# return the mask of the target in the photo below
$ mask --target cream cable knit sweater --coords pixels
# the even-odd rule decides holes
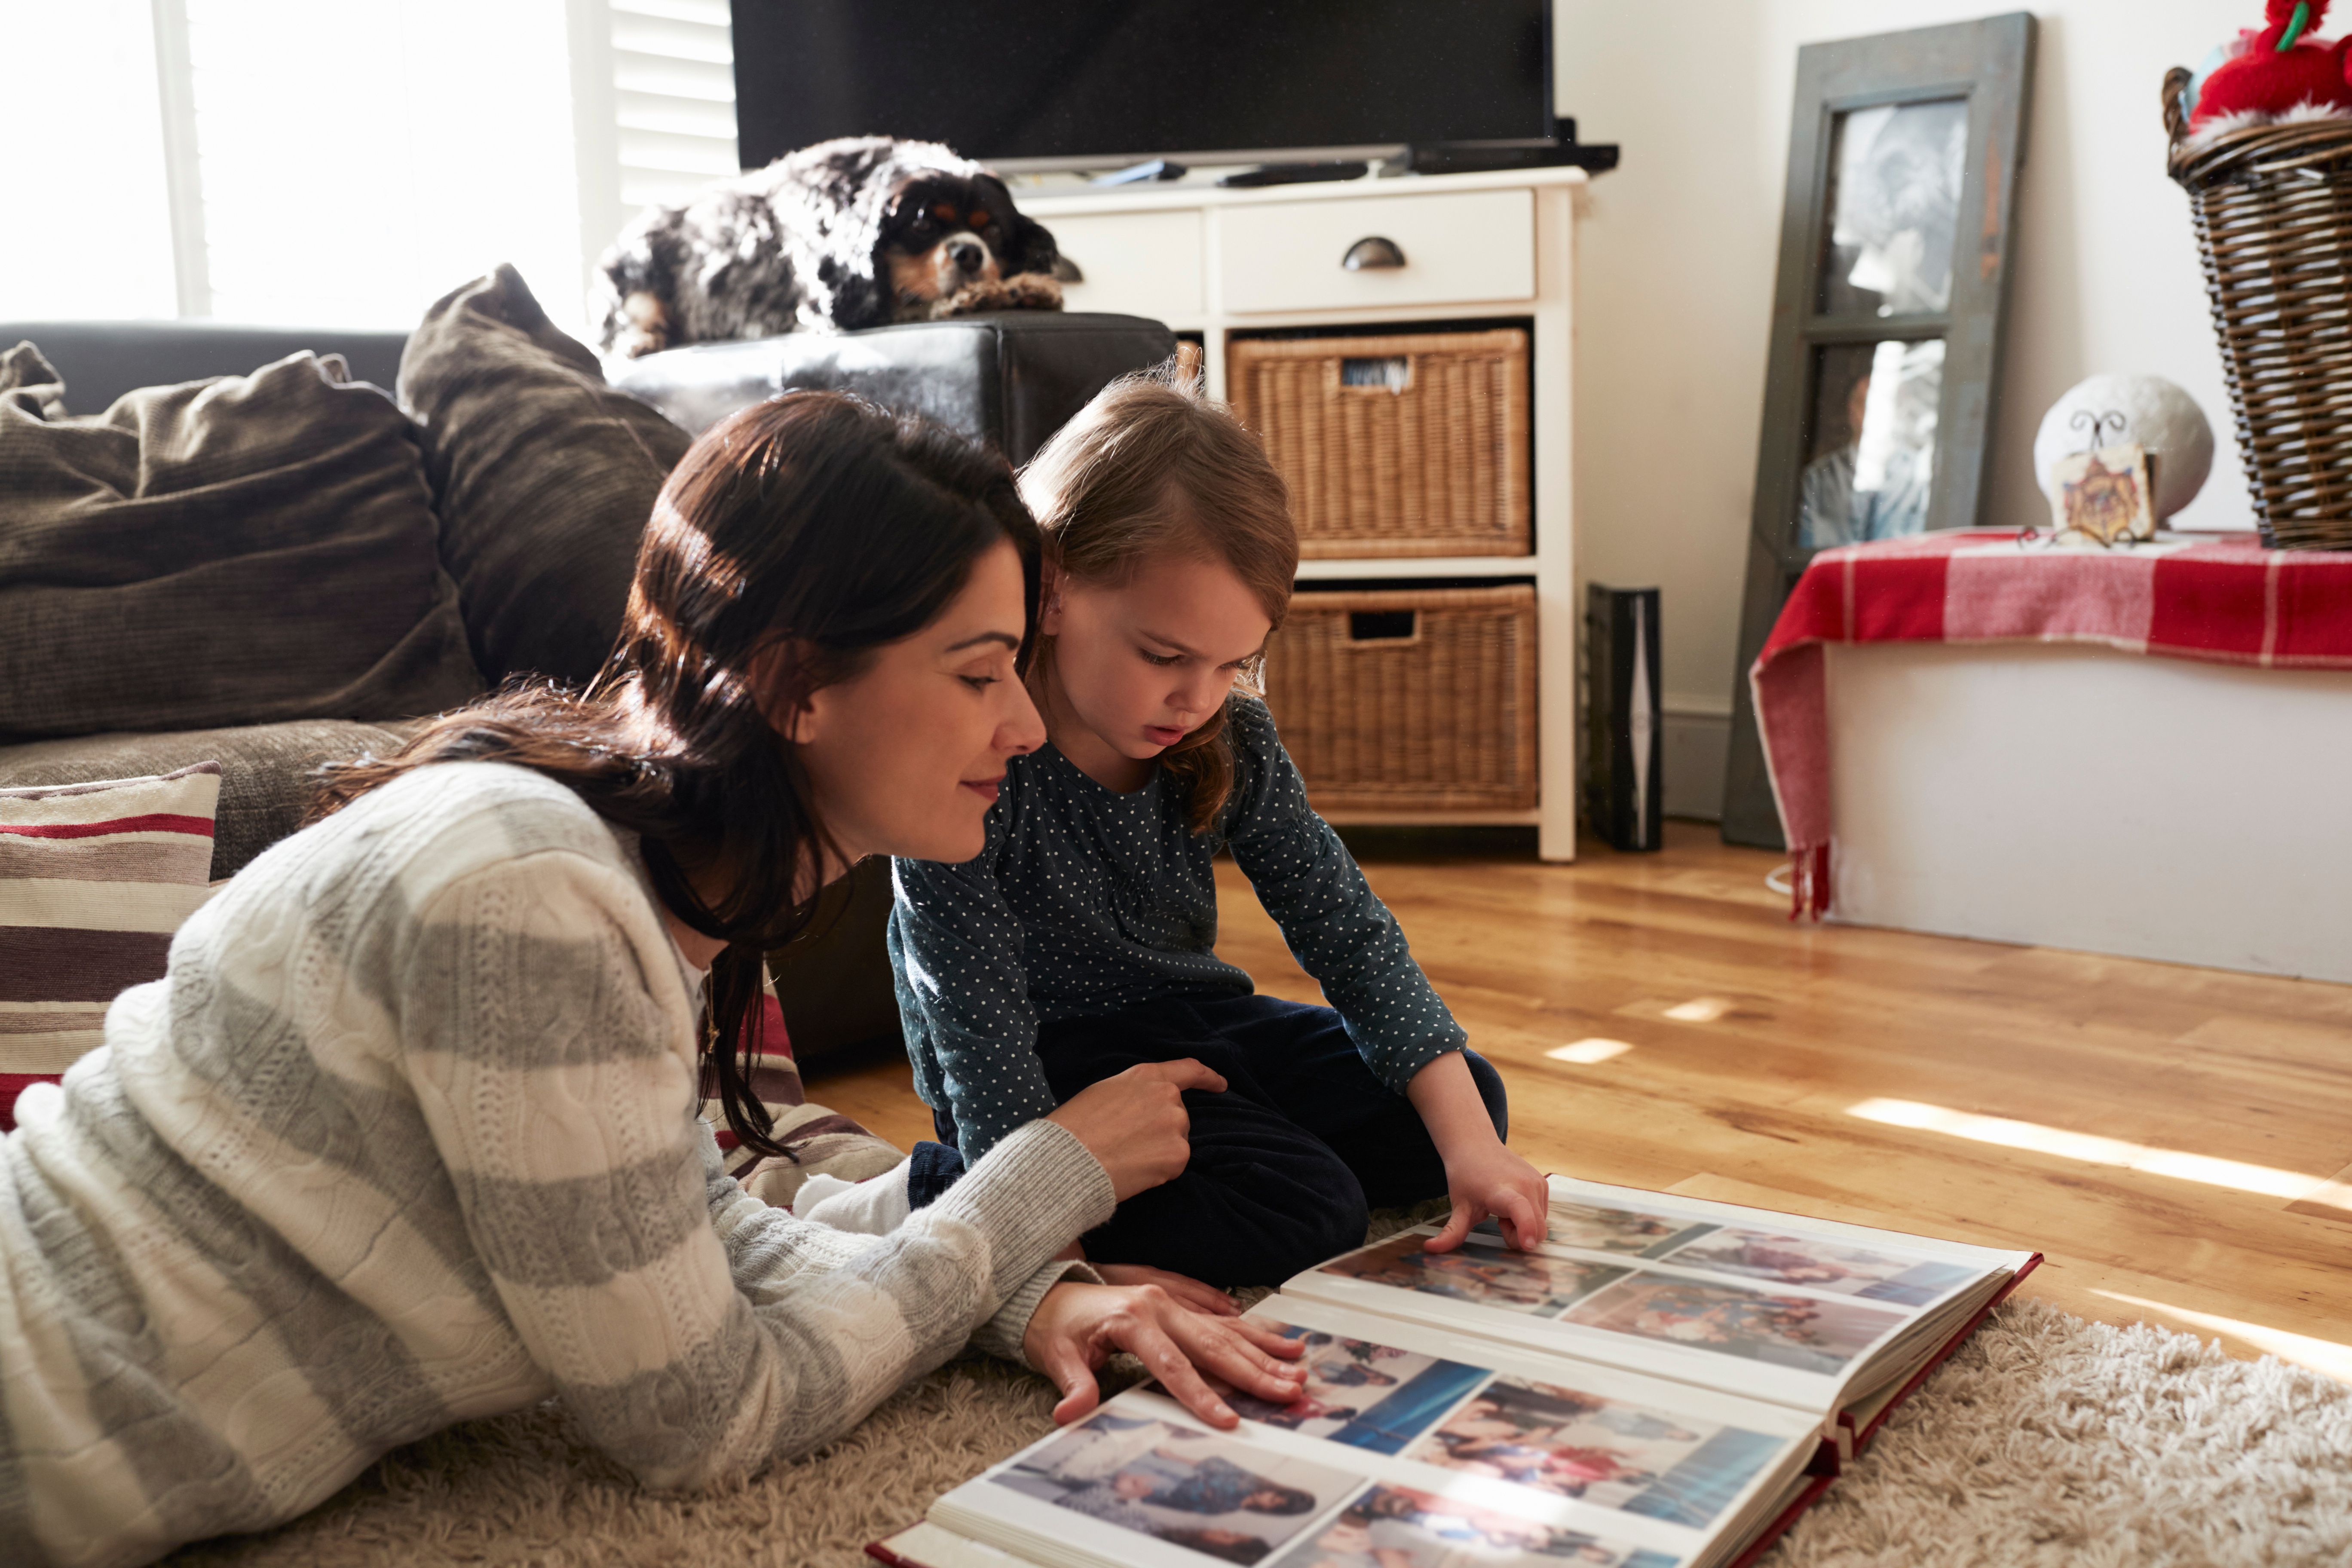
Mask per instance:
[[[1065,1268],[1051,1255],[1112,1212],[1104,1170],[1063,1128],[1043,1121],[1020,1131],[944,1198],[886,1237],[842,1235],[750,1200],[724,1173],[698,1108],[695,1056],[699,981],[667,936],[630,842],[552,781],[504,764],[455,763],[418,770],[268,852],[179,932],[166,979],[123,993],[108,1014],[105,1047],[18,1100],[19,1131],[0,1142],[0,1551],[14,1564],[143,1563],[185,1540],[279,1522],[323,1500],[387,1449],[453,1423],[561,1394],[598,1444],[651,1486],[690,1487],[819,1445],[850,1426],[898,1385],[972,1344],[1016,1358],[1030,1311]]]

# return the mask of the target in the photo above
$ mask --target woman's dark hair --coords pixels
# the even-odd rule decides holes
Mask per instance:
[[[716,1096],[740,1144],[763,1155],[785,1154],[750,1080],[758,1054],[762,954],[807,925],[816,886],[841,857],[813,805],[798,757],[762,710],[791,710],[819,689],[858,674],[881,647],[916,633],[946,610],[985,552],[1009,540],[1021,556],[1029,618],[1034,620],[1040,537],[1005,461],[940,426],[831,392],[791,392],[740,411],[707,432],[688,450],[662,489],[644,535],[616,648],[584,695],[524,679],[435,721],[392,755],[323,771],[313,816],[323,816],[413,769],[451,761],[499,761],[534,770],[569,787],[614,826],[637,833],[660,900],[688,927],[729,944],[712,965],[702,1061],[704,1095]],[[696,892],[692,874],[714,871],[730,890],[713,904]],[[758,690],[752,664],[769,655],[782,689]]]

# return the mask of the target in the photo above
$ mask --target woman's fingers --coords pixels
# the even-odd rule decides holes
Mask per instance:
[[[1127,1069],[1129,1073],[1169,1083],[1181,1090],[1195,1089],[1222,1093],[1227,1087],[1227,1079],[1197,1059],[1189,1058],[1164,1062],[1144,1064]]]
[[[1305,1353],[1306,1347],[1303,1342],[1279,1331],[1258,1320],[1244,1318],[1236,1321],[1234,1326],[1252,1340],[1260,1348],[1286,1360],[1296,1360]]]
[[[1303,1386],[1303,1368],[1276,1362],[1229,1323],[1195,1320],[1192,1323],[1171,1325],[1193,1362],[1239,1391],[1286,1405],[1297,1397]]]
[[[1240,1309],[1224,1292],[1190,1277],[1144,1265],[1098,1264],[1096,1270],[1111,1285],[1156,1285],[1183,1305],[1194,1310],[1219,1317],[1238,1317]]]
[[[1141,1064],[1087,1088],[1062,1103],[1049,1115],[1082,1142],[1109,1175],[1118,1202],[1172,1179],[1184,1170],[1191,1154],[1189,1116],[1181,1094],[1188,1088],[1223,1089],[1224,1080],[1194,1060],[1178,1062]]]
[[[1172,1396],[1200,1418],[1223,1430],[1238,1425],[1238,1416],[1200,1375],[1192,1360],[1158,1321],[1139,1313],[1134,1318],[1121,1346],[1136,1355]],[[1236,1380],[1236,1387],[1249,1386]]]
[[[1055,1383],[1064,1394],[1052,1412],[1056,1425],[1066,1425],[1090,1413],[1099,1402],[1099,1389],[1092,1366],[1074,1341],[1057,1337],[1039,1348],[1035,1358],[1040,1371]]]

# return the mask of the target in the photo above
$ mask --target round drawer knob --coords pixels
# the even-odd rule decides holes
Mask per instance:
[[[1380,268],[1399,268],[1407,264],[1404,253],[1395,242],[1383,237],[1372,236],[1360,239],[1348,249],[1342,260],[1343,268],[1349,271]]]

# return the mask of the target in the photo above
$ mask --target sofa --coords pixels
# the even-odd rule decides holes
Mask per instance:
[[[1162,324],[1126,316],[1025,313],[677,349],[622,365],[609,385],[593,355],[550,324],[509,268],[438,301],[415,333],[293,331],[189,322],[0,322],[0,345],[36,345],[0,360],[0,398],[83,426],[110,409],[108,442],[143,439],[205,404],[138,390],[218,376],[216,402],[284,384],[295,404],[356,412],[378,447],[387,420],[413,427],[418,477],[438,524],[431,579],[398,586],[417,603],[418,626],[358,678],[318,694],[276,679],[304,661],[299,638],[256,669],[200,681],[181,667],[234,662],[171,651],[177,645],[235,647],[310,614],[321,643],[355,612],[311,599],[371,595],[370,556],[331,552],[342,541],[308,537],[320,564],[277,587],[283,616],[256,607],[252,583],[208,593],[196,580],[221,563],[173,562],[135,583],[106,559],[76,561],[67,586],[11,557],[12,504],[31,482],[0,460],[0,682],[32,689],[42,668],[69,670],[87,684],[49,707],[0,708],[0,788],[165,773],[206,760],[223,764],[212,876],[226,879],[301,824],[317,766],[397,746],[425,715],[509,679],[542,672],[576,683],[592,676],[617,626],[634,542],[661,478],[694,435],[734,409],[793,386],[835,387],[935,417],[1024,461],[1104,384],[1171,355],[1175,340]],[[830,890],[810,936],[771,957],[800,1060],[897,1038],[898,1023],[880,931],[888,906],[887,865],[875,863]],[[110,728],[110,704],[152,673],[172,700],[130,708],[138,723]],[[150,647],[156,596],[164,595],[184,644]],[[142,663],[107,671],[116,636],[140,642]],[[243,680],[252,691],[259,722],[238,722]],[[300,562],[264,538],[250,558]],[[268,476],[285,499],[299,466]],[[398,391],[398,415],[363,391]],[[205,718],[184,728],[167,721],[182,710]],[[131,505],[125,482],[102,499]],[[134,506],[117,526],[140,526]]]

